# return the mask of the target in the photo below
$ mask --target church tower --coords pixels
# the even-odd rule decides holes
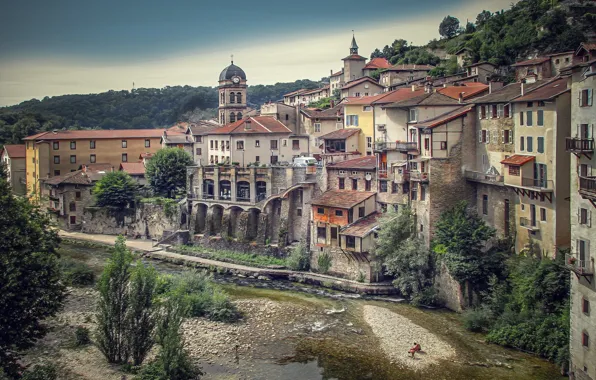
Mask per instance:
[[[366,63],[366,58],[359,55],[358,52],[358,46],[355,39],[354,34],[353,37],[350,48],[350,55],[343,59],[344,63],[344,84],[354,80],[361,78],[363,75],[363,70]]]
[[[234,64],[232,59],[231,64],[222,71],[219,77],[219,108],[218,106],[219,122],[223,125],[232,123],[243,118],[247,108],[246,101],[247,84],[246,83],[246,74],[242,69]]]

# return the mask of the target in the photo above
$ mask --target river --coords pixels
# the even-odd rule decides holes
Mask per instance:
[[[215,274],[214,278],[240,306],[249,308],[246,319],[233,326],[206,321],[194,321],[187,341],[193,347],[197,346],[205,380],[260,379],[314,380],[323,379],[353,380],[368,379],[450,379],[465,379],[488,380],[498,379],[527,380],[531,379],[542,380],[563,379],[554,365],[538,357],[484,342],[483,335],[465,331],[458,314],[445,310],[419,309],[403,303],[364,298],[346,293],[327,291],[285,281],[261,281]],[[383,350],[379,336],[363,318],[363,310],[368,306],[381,307],[408,319],[450,345],[457,354],[419,371],[389,358]],[[109,255],[106,250],[63,244],[61,251],[63,255],[85,263],[99,273]],[[160,272],[175,274],[187,269],[180,266],[149,260]]]

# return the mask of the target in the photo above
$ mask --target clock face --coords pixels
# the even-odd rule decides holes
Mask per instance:
[[[238,84],[240,82],[240,78],[236,76],[232,78],[233,83]]]

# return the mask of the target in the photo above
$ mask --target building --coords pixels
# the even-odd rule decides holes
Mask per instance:
[[[588,62],[596,59],[596,42],[583,42],[578,48],[575,52],[575,62]]]
[[[441,94],[452,98],[458,100],[460,99],[467,102],[478,97],[488,94],[489,90],[489,85],[479,82],[463,82],[462,84],[456,85],[439,88],[436,91]],[[499,86],[494,84],[497,82],[491,82],[492,86],[490,87],[497,87]],[[502,82],[498,84],[502,87]]]
[[[339,97],[339,90],[343,87],[344,81],[343,82],[344,76],[344,74],[343,69],[339,71],[334,73],[333,70],[330,70],[330,75],[329,79],[330,85],[330,92],[331,96],[336,96],[336,92],[337,93],[337,97]]]
[[[123,171],[130,175],[139,185],[147,185],[147,180],[145,176],[145,165],[142,161],[140,162],[129,162],[120,164],[119,171]]]
[[[570,170],[571,254],[565,258],[566,266],[571,270],[570,321],[570,372],[574,374],[576,379],[596,379],[596,363],[594,359],[594,340],[596,336],[596,284],[594,277],[596,254],[591,242],[596,240],[596,225],[592,223],[592,216],[596,202],[596,177],[592,168],[596,165],[594,154],[594,120],[596,120],[596,107],[593,102],[593,94],[596,87],[596,60],[579,63],[568,71],[572,74],[571,95],[571,130],[566,140],[566,146],[571,158]]]
[[[504,174],[505,186],[511,187],[518,196],[515,213],[517,218],[515,247],[517,252],[527,250],[553,257],[558,250],[570,247],[570,231],[569,190],[570,176],[568,170],[556,170],[556,168],[568,168],[571,163],[563,142],[570,135],[571,105],[570,89],[567,84],[568,78],[560,78],[548,82],[513,100],[513,110],[515,153],[500,162],[505,165]]]
[[[537,58],[521,61],[510,66],[515,69],[515,80],[519,82],[523,81],[527,83],[531,83],[540,80],[551,78],[553,77],[553,73],[551,65],[551,59],[548,57],[537,57]]]
[[[555,76],[559,75],[563,70],[573,65],[575,56],[575,51],[565,51],[567,52],[562,52],[551,54],[549,56],[551,60],[552,73],[554,77]]]
[[[304,129],[304,131],[309,137],[310,151],[314,153],[318,153],[322,151],[322,142],[321,137],[336,130],[340,130],[344,128],[343,105],[340,104],[324,110],[304,108],[300,108],[300,122]]]
[[[363,71],[363,76],[368,76],[372,77],[373,73],[378,70],[387,69],[391,68],[392,65],[390,63],[386,58],[378,57],[374,58],[364,66]]]
[[[200,121],[200,122],[189,124],[186,131],[186,135],[190,137],[193,142],[192,154],[194,162],[199,165],[204,164],[208,161],[207,139],[203,137],[210,131],[220,127],[221,125],[217,123],[209,121]],[[145,161],[145,157],[141,158]]]
[[[471,53],[470,49],[466,48],[468,47],[463,47],[454,53],[454,56],[456,56],[457,62],[458,67],[463,68],[472,58],[470,53]]]
[[[420,80],[425,78],[429,75],[427,74],[435,67],[430,65],[402,64],[398,65],[395,65],[382,71],[380,75],[379,83],[388,91],[392,90],[401,86],[404,86],[413,81]]]
[[[362,133],[361,128],[347,128],[335,130],[319,137],[321,145],[320,151],[324,155],[330,154],[335,155],[342,153],[355,153],[359,155],[361,152],[359,149]]]
[[[278,120],[279,120],[286,126],[295,134],[299,134],[304,132],[303,125],[299,122],[301,121],[298,117],[298,113],[301,108],[296,106],[291,106],[281,102],[270,102],[262,105],[260,109],[260,116],[272,116]]]
[[[26,180],[28,192],[35,193],[40,193],[40,179],[49,178],[62,175],[77,170],[83,165],[102,163],[108,164],[116,168],[123,162],[135,161],[143,153],[154,153],[161,148],[160,142],[164,129],[144,129],[142,130],[79,130],[44,132],[25,138],[27,170]]]
[[[7,175],[7,180],[13,193],[19,195],[26,195],[26,149],[24,144],[21,145],[5,145],[0,151],[0,165],[4,164]]]
[[[172,133],[164,130],[163,134],[161,138],[160,143],[162,148],[177,148],[182,149],[188,153],[192,158],[194,149],[193,150],[194,142],[192,137],[184,133]]]
[[[372,78],[368,77],[362,77],[359,79],[357,79],[350,82],[346,82],[341,89],[341,97],[342,99],[350,97],[361,97],[372,96],[377,95],[383,92],[383,86],[379,85],[377,81]]]
[[[343,69],[344,75],[343,82],[347,84],[348,83],[360,79],[364,75],[363,71],[366,64],[366,58],[358,54],[358,48],[354,35],[350,47],[350,54],[346,57],[341,60],[345,63]]]
[[[496,74],[497,70],[497,66],[488,62],[479,62],[477,63],[471,64],[463,67],[467,70],[466,71],[467,79],[473,78],[472,81],[487,84],[491,81],[491,77]]]
[[[247,109],[247,96],[246,92],[247,88],[247,81],[245,72],[239,67],[233,64],[233,60],[228,67],[224,68],[219,77],[219,104],[218,111],[220,124],[228,124],[236,121],[242,119]]]

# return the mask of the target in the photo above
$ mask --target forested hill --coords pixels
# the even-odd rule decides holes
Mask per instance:
[[[21,143],[22,138],[42,131],[57,129],[131,129],[167,127],[178,121],[185,120],[191,117],[215,117],[218,104],[217,90],[215,87],[168,86],[160,89],[152,88],[142,88],[131,91],[110,91],[98,94],[78,95],[68,95],[48,97],[41,100],[33,99],[13,106],[0,108],[0,145],[12,143]],[[321,83],[308,80],[299,80],[291,83],[277,83],[273,85],[257,85],[248,87],[248,101],[250,107],[257,108],[265,102],[279,100],[284,94],[303,88],[317,88]]]

